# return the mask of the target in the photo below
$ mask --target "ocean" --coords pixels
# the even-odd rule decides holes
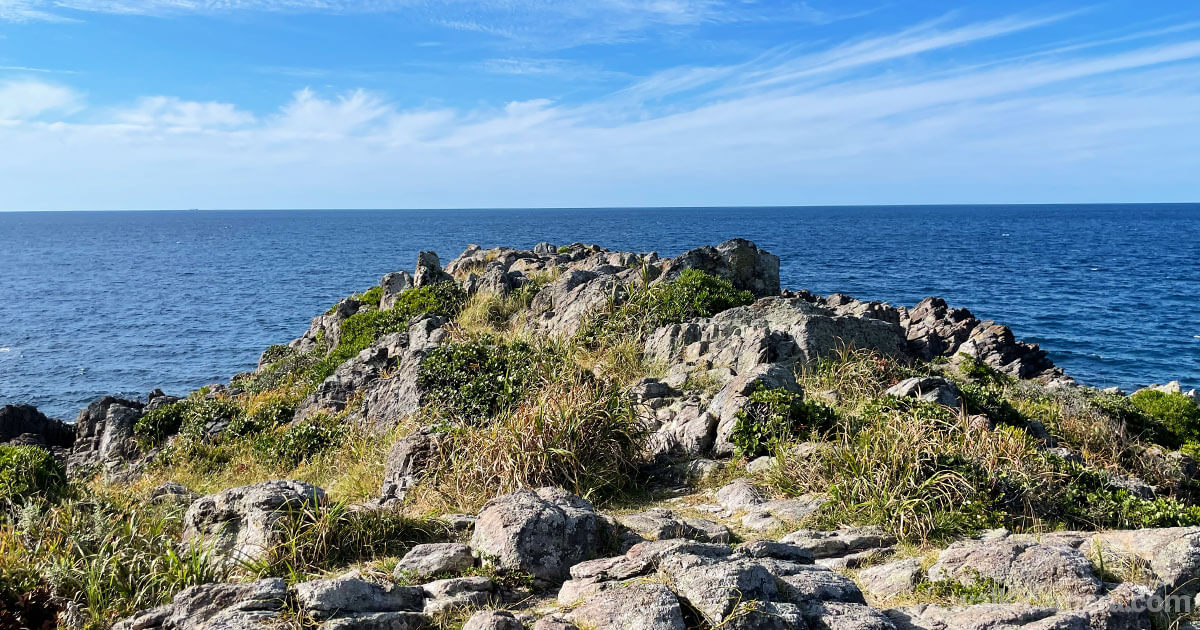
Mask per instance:
[[[177,395],[253,368],[264,347],[300,336],[312,318],[344,296],[374,285],[384,273],[413,267],[418,250],[433,249],[448,263],[470,243],[529,247],[543,240],[559,245],[577,241],[672,256],[693,247],[741,236],[780,256],[783,287],[912,305],[927,295],[939,295],[981,317],[1010,325],[1018,337],[1048,349],[1052,359],[1084,384],[1130,388],[1177,378],[1188,388],[1200,385],[1200,204],[961,206],[625,209],[328,211],[217,211],[0,213],[0,404],[33,403],[49,415],[70,420],[91,401],[103,395],[142,396],[156,387]]]

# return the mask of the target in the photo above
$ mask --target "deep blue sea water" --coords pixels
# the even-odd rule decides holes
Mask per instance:
[[[311,318],[345,295],[374,285],[384,273],[413,267],[418,250],[435,249],[446,263],[471,243],[529,247],[542,240],[559,244],[580,241],[668,256],[740,235],[781,256],[783,286],[911,305],[928,295],[942,295],[952,304],[1011,326],[1019,338],[1041,344],[1066,371],[1089,385],[1132,387],[1174,379],[1200,387],[1200,204],[1182,205],[893,207],[396,211],[245,211],[0,213],[0,404],[33,403],[51,415],[70,419],[90,401],[104,394],[142,395],[156,387],[179,394],[254,367],[261,349],[301,335]]]

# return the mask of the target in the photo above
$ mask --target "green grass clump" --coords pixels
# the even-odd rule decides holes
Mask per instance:
[[[66,483],[65,468],[53,456],[50,452],[40,447],[28,445],[10,445],[0,444],[0,512],[14,509],[35,498],[56,499],[62,491]]]
[[[202,551],[179,546],[183,511],[181,506],[149,506],[125,493],[111,494],[90,493],[57,505],[31,504],[22,510],[16,523],[0,526],[0,582],[17,578],[17,583],[0,584],[0,589],[28,591],[42,584],[57,595],[83,606],[85,628],[100,630],[133,613],[165,603],[177,592],[192,585],[225,580],[225,574],[211,567]],[[22,573],[36,575],[36,580],[22,579]]]
[[[1142,390],[1129,397],[1130,402],[1145,414],[1164,428],[1176,444],[1200,443],[1200,406],[1188,396],[1178,393],[1169,393],[1156,390]]]
[[[485,336],[468,341],[445,344],[431,351],[419,368],[417,381],[424,394],[423,402],[434,406],[440,414],[452,421],[466,423],[482,423],[521,400],[558,361],[547,351],[524,341],[503,342],[493,337]]]
[[[679,323],[701,317],[710,317],[725,310],[754,303],[754,296],[748,291],[735,289],[729,281],[696,269],[687,269],[676,279],[649,286],[644,285],[630,288],[619,288],[607,308],[593,315],[580,330],[579,337],[592,347],[610,345],[627,338],[640,339],[659,327]]]
[[[806,429],[820,431],[831,427],[836,420],[833,410],[822,403],[805,400],[802,394],[781,388],[773,389],[761,388],[750,394],[750,403],[737,412],[737,419],[731,435],[731,440],[740,456],[751,457],[773,453],[782,443],[799,435]]]

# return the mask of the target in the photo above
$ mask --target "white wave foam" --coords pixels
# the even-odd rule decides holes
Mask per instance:
[[[0,353],[4,353],[11,352],[12,348],[8,347],[0,347]]]

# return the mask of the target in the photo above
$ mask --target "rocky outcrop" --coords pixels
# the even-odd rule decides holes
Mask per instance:
[[[143,413],[145,405],[139,402],[111,397],[105,397],[81,411],[75,423],[75,442],[67,460],[68,472],[73,475],[84,475],[98,470],[108,475],[116,474],[128,461],[138,458],[142,453],[134,438],[134,425]]]
[[[432,251],[421,251],[418,255],[416,266],[413,276],[413,285],[418,288],[443,282],[451,282],[455,279],[443,270],[438,255]]]
[[[273,578],[254,582],[211,584],[190,587],[177,594],[169,604],[145,611],[113,626],[114,630],[197,630],[267,628],[286,628],[282,615],[289,594],[283,579]]]
[[[902,311],[901,325],[905,328],[910,351],[917,358],[928,361],[936,357],[951,357],[959,353],[964,353],[1004,373],[1018,378],[1029,379],[1037,378],[1047,382],[1066,383],[1071,381],[1048,359],[1046,351],[1035,345],[1017,341],[1009,328],[991,321],[980,321],[964,308],[950,308],[942,298],[930,297],[922,301],[911,309]]]
[[[392,354],[390,349],[385,369],[377,374],[378,378],[369,381],[361,390],[363,401],[358,414],[368,426],[378,429],[390,429],[419,409],[422,403],[422,392],[418,384],[418,372],[421,364],[431,351],[446,340],[445,319],[437,316],[421,316],[410,322],[405,337],[405,345]]]
[[[260,558],[281,541],[282,532],[278,528],[279,521],[287,517],[301,517],[306,508],[317,508],[325,502],[325,494],[321,489],[304,482],[283,480],[266,482],[230,489],[198,499],[188,508],[184,519],[183,542],[197,546],[207,551],[213,564],[228,569],[235,569],[244,563]]]
[[[1163,592],[1174,594],[1194,595],[1200,591],[1200,526],[1133,530],[1122,530],[1096,533],[1082,542],[1079,549],[1092,558],[1109,566],[1134,565],[1144,566],[1149,570]]]
[[[51,451],[60,459],[64,459],[75,440],[75,431],[71,426],[59,420],[50,418],[38,411],[36,407],[29,405],[6,405],[0,408],[0,444],[29,445],[38,446]]]
[[[690,250],[677,257],[664,262],[658,281],[667,281],[677,278],[685,269],[696,269],[729,280],[735,288],[749,291],[757,297],[777,296],[780,292],[779,257],[758,248],[754,243],[744,239],[736,238],[723,242],[715,247],[707,246]]]
[[[448,574],[458,574],[475,567],[475,558],[470,547],[460,543],[431,543],[414,546],[397,564],[393,573],[399,577],[413,576],[419,578]]]
[[[407,492],[417,484],[431,465],[435,463],[435,458],[438,454],[442,438],[432,427],[426,427],[399,440],[393,445],[386,460],[384,477],[380,500],[381,504],[402,503],[407,496]]]
[[[1050,597],[1057,601],[1070,603],[1072,607],[1085,605],[1099,598],[1104,591],[1103,585],[1093,572],[1090,562],[1076,549],[1067,545],[1045,544],[1009,539],[996,541],[965,541],[953,544],[941,553],[936,564],[929,568],[928,576],[931,581],[953,580],[967,586],[983,585],[1006,589],[1017,596],[1032,599],[1038,596]]]
[[[591,503],[558,488],[540,488],[535,491],[525,490],[501,496],[489,501],[480,512],[470,544],[477,553],[493,557],[500,568],[526,572],[545,582],[556,582],[566,578],[571,567],[610,546],[613,533],[611,524],[596,513]]]

